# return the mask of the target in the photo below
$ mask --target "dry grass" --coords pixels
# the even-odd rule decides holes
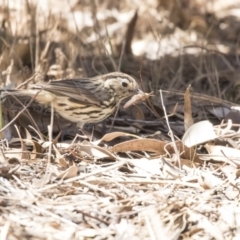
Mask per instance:
[[[239,102],[239,27],[240,16],[233,10],[240,9],[239,2],[217,0],[213,1],[197,0],[193,1],[183,0],[124,1],[78,1],[50,1],[46,4],[27,1],[14,3],[9,0],[1,5],[0,54],[1,87],[8,89],[17,87],[26,88],[30,84],[53,79],[95,75],[117,70],[131,74],[138,80],[145,92],[153,92],[145,104],[133,105],[126,109],[121,108],[116,118],[112,117],[106,124],[106,130],[97,125],[92,133],[90,126],[84,133],[55,115],[51,108],[46,112],[23,112],[11,126],[1,131],[0,166],[0,239],[238,239],[240,234],[239,211],[239,169],[240,161],[239,140],[239,112],[229,110],[234,102]],[[25,106],[17,109],[6,109],[3,102],[3,125],[14,119]],[[137,103],[140,99],[134,98],[131,103]],[[225,117],[225,125],[221,122]],[[198,125],[191,125],[203,121]],[[190,94],[189,83],[192,89]]]

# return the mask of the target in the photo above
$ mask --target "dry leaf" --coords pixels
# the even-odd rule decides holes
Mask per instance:
[[[111,132],[113,133],[108,133],[104,135],[101,139],[94,142],[92,142],[92,144],[97,145],[103,141],[109,142],[118,137],[126,136],[130,136],[136,138],[140,138],[140,137],[136,135],[123,132]]]
[[[156,174],[159,175],[160,173],[160,163],[159,159],[150,160],[143,158],[144,159],[132,160],[131,162],[135,167],[134,169],[138,174],[143,175],[146,177]]]
[[[240,150],[238,149],[230,148],[232,147],[218,146],[216,145],[214,146],[207,144],[206,143],[205,147],[207,150],[209,154],[210,155],[205,157],[207,157],[214,160],[219,161],[229,162],[233,162],[239,165],[240,163]]]
[[[190,89],[191,85],[189,85],[184,95],[184,126],[186,131],[190,126],[192,126],[194,123],[192,116],[191,100],[190,95]]]
[[[156,140],[154,139],[136,139],[132,140],[124,142],[117,144],[110,149],[111,152],[117,152],[136,151],[147,151],[156,152],[160,154],[165,154],[165,152],[164,148],[166,144],[165,142]]]
[[[96,159],[108,158],[115,159],[116,157],[111,153],[107,150],[98,146],[96,146],[88,144],[89,145],[85,144],[80,144],[80,148],[82,152],[83,151],[92,156]]]
[[[203,121],[196,123],[189,128],[185,133],[182,139],[182,141],[186,146],[190,147],[206,142],[214,139],[218,137],[215,133],[214,130],[212,123],[211,124],[208,120],[204,120],[206,121]]]
[[[78,167],[76,166],[72,166],[70,167],[63,172],[58,175],[57,178],[58,179],[67,179],[77,176],[78,171]]]
[[[34,141],[32,141],[33,147],[33,149],[31,153],[31,158],[32,160],[38,158],[41,153],[43,153],[42,148],[42,147],[38,142]]]

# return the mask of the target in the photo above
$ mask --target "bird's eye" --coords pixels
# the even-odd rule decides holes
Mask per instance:
[[[129,86],[128,85],[128,83],[124,82],[122,82],[122,86],[125,87]]]

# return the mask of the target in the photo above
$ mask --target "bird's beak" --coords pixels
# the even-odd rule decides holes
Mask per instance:
[[[144,92],[139,88],[136,90],[136,94],[140,94]]]

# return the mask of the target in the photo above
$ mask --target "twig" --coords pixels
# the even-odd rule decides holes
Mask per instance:
[[[124,39],[121,50],[121,54],[120,55],[118,67],[117,71],[120,71],[121,67],[124,54],[125,53],[126,39]]]
[[[87,178],[91,176],[96,175],[103,172],[106,173],[106,172],[114,169],[120,167],[129,162],[129,160],[122,160],[121,158],[121,161],[111,166],[107,167],[103,169],[99,169],[93,172],[89,173],[79,176],[74,177],[63,181],[61,182],[62,184],[69,183],[80,180]],[[39,190],[40,191],[44,191],[58,186],[60,184],[56,183],[44,187]]]
[[[28,79],[26,80],[22,83],[15,88],[18,89],[19,89],[23,86],[27,84],[34,79],[37,74],[36,72],[35,74]]]
[[[162,94],[162,90],[160,90],[160,94],[162,106],[164,113],[166,121],[167,127],[168,125],[169,133],[170,137],[172,141],[174,150],[177,156],[177,160],[178,162],[179,168],[181,168],[180,159],[180,155],[176,145],[173,133],[169,124],[168,117],[166,111],[166,109],[164,103]]]
[[[46,181],[50,165],[51,160],[52,146],[52,131],[53,127],[54,115],[54,111],[53,104],[51,101],[51,114],[50,125],[48,125],[49,141],[50,145],[49,143],[48,159],[48,160],[45,173],[44,177],[44,181],[42,181],[42,183],[43,185]]]

